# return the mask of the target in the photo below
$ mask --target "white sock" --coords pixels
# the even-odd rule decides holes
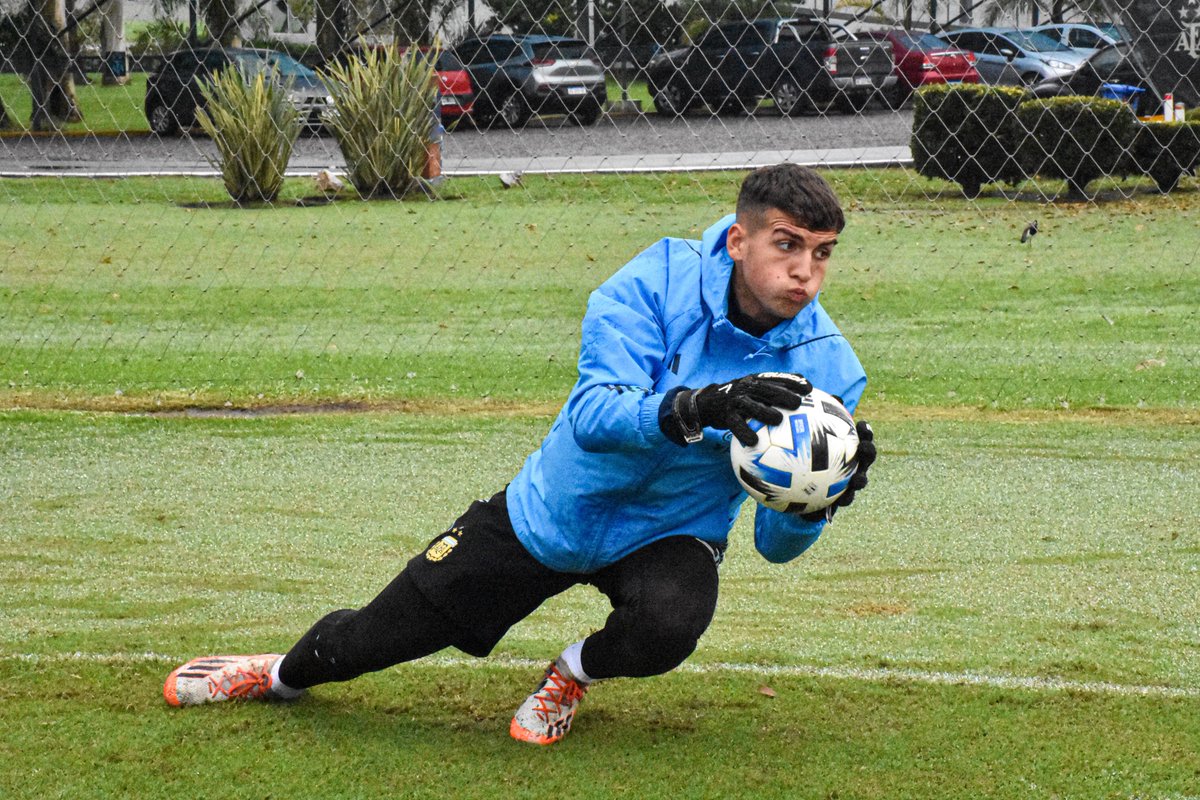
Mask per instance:
[[[305,690],[299,689],[294,689],[283,683],[279,676],[280,667],[285,657],[279,657],[271,667],[270,674],[272,681],[270,691],[272,695],[281,699],[293,699],[303,694]]]
[[[582,640],[568,646],[562,653],[559,658],[560,665],[565,666],[572,677],[579,683],[588,684],[593,680],[587,675],[582,666],[581,658],[582,648],[584,643]]]

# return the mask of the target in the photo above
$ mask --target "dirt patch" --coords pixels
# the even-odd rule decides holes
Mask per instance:
[[[901,604],[870,602],[863,601],[852,605],[846,609],[851,615],[863,617],[870,616],[895,616],[904,614],[911,610],[909,606]]]

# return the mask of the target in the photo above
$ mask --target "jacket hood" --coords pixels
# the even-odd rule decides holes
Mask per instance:
[[[736,214],[729,214],[709,227],[703,234],[701,250],[701,291],[703,300],[714,321],[714,328],[728,327],[744,335],[767,343],[769,347],[780,348],[839,332],[827,315],[819,312],[819,294],[792,319],[782,322],[759,338],[734,326],[728,319],[729,294],[734,263],[726,248],[728,230],[736,220]]]

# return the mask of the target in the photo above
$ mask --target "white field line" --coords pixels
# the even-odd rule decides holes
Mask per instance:
[[[1093,695],[1138,696],[1165,698],[1200,699],[1200,688],[1075,681],[1050,677],[997,675],[974,672],[945,672],[904,669],[828,667],[805,665],[769,665],[718,662],[714,663],[686,663],[675,671],[706,675],[726,673],[754,675],[761,677],[785,676],[857,681],[862,682],[965,686],[1044,692],[1070,692]],[[185,658],[152,652],[111,654],[74,652],[56,654],[0,653],[0,661],[13,661],[34,664],[77,663],[120,664],[155,663],[178,666]],[[393,669],[410,669],[416,667],[494,668],[537,671],[544,668],[546,660],[495,657],[483,659],[434,656]]]

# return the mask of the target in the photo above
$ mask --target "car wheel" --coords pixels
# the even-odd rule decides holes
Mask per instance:
[[[1031,71],[1023,74],[1020,76],[1023,85],[1027,87],[1031,87],[1041,82],[1044,78],[1039,74]]]
[[[520,92],[513,92],[504,99],[497,110],[496,121],[503,123],[506,127],[515,128],[522,126],[529,119],[531,112]]]
[[[758,97],[745,97],[734,94],[732,94],[721,100],[716,110],[718,114],[729,116],[752,116],[758,104]]]
[[[898,81],[889,89],[884,91],[883,96],[885,102],[890,109],[900,109],[911,98],[914,93],[913,88],[903,81]]]
[[[682,86],[678,82],[672,81],[660,90],[654,92],[653,97],[656,113],[661,116],[670,117],[684,116],[691,105],[690,100]]]
[[[845,114],[854,114],[861,113],[870,103],[873,97],[873,93],[855,94],[851,94],[841,93],[837,99],[837,105],[839,110]]]
[[[160,102],[156,102],[149,105],[147,112],[147,118],[151,131],[160,136],[173,136],[178,134],[180,130],[179,122],[169,108]]]
[[[594,125],[598,120],[601,115],[602,111],[600,104],[594,101],[590,101],[582,104],[570,114],[570,119],[577,124],[584,127]]]
[[[782,116],[789,117],[798,114],[804,106],[804,95],[797,83],[790,78],[784,78],[779,81],[771,92],[771,96],[777,108]]]

